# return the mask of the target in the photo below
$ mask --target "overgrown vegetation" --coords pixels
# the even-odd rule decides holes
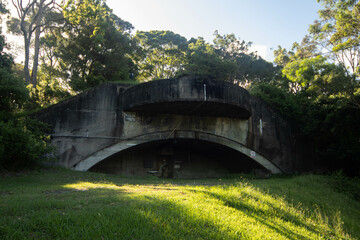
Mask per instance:
[[[360,2],[349,0],[342,1],[338,0],[318,0],[324,7],[319,13],[319,17],[309,29],[309,34],[305,36],[301,44],[295,43],[290,51],[279,47],[274,51],[275,59],[274,63],[278,66],[280,75],[264,83],[253,82],[249,92],[262,98],[274,108],[293,122],[293,127],[303,141],[308,142],[315,152],[312,162],[317,162],[309,171],[314,170],[314,167],[324,171],[334,171],[342,168],[346,174],[357,177],[360,172],[360,127],[358,123],[360,119],[360,46],[359,42]]]
[[[130,178],[92,173],[85,173],[50,169],[46,172],[30,172],[17,176],[0,177],[0,239],[162,239],[359,239],[360,225],[358,219],[360,206],[358,201],[345,193],[334,192],[334,178],[330,176],[321,176],[311,175],[303,176],[275,177],[271,179],[245,179],[240,176],[232,179],[188,180],[171,180]]]
[[[28,118],[26,113],[23,111],[29,103],[30,97],[24,82],[14,74],[12,57],[4,52],[6,46],[5,39],[0,30],[0,171],[6,170],[15,171],[38,166],[38,163],[44,158],[45,154],[51,151],[49,147],[46,143],[46,139],[43,133],[43,125],[35,121]],[[2,2],[0,2],[0,13],[7,13]]]
[[[26,43],[24,47],[25,56],[24,65],[18,64],[14,65],[12,58],[4,51],[7,47],[4,36],[0,37],[0,120],[3,121],[2,127],[23,129],[24,138],[43,141],[32,134],[31,127],[17,122],[27,122],[14,118],[16,113],[45,107],[105,82],[115,82],[132,83],[185,76],[191,76],[201,79],[212,79],[227,81],[248,88],[252,94],[259,96],[291,122],[296,135],[312,147],[313,163],[308,171],[335,171],[342,168],[347,175],[358,176],[360,169],[360,124],[360,94],[359,73],[360,41],[358,37],[360,30],[360,2],[356,0],[318,0],[323,6],[318,19],[310,26],[309,31],[301,43],[295,43],[290,51],[279,46],[274,52],[274,63],[267,62],[255,53],[250,51],[251,42],[239,39],[233,34],[221,34],[215,30],[213,43],[208,43],[201,37],[189,40],[178,34],[168,31],[140,31],[134,34],[132,25],[114,14],[104,0],[71,0],[59,2],[52,0],[12,1],[18,10],[18,16],[13,16],[7,21],[8,29],[13,33],[22,35]],[[0,11],[3,15],[8,13],[2,1]],[[30,50],[34,50],[33,58],[30,60]],[[33,49],[31,43],[30,38],[34,39]],[[25,137],[29,134],[34,137]]]
[[[50,160],[50,155],[53,149],[47,142],[46,136],[44,136],[44,132],[43,125],[33,120],[21,118],[17,118],[4,122],[0,121],[0,171],[3,169],[10,171],[17,171],[25,169],[33,169],[39,167],[44,160]]]
[[[0,174],[0,239],[300,239],[360,239],[359,210],[360,179],[346,176],[358,176],[360,168],[360,112],[359,61],[360,3],[356,0],[317,0],[325,6],[320,12],[319,19],[311,27],[301,44],[295,43],[290,51],[281,47],[274,51],[274,64],[267,62],[255,53],[248,51],[251,43],[239,39],[233,34],[214,33],[214,43],[208,43],[202,38],[188,40],[172,31],[153,31],[132,33],[133,26],[115,15],[104,0],[70,0],[59,6],[54,0],[13,1],[18,4],[19,16],[8,20],[8,27],[14,33],[20,33],[26,42],[24,66],[14,63],[12,57],[5,52],[7,46],[4,36],[0,34]],[[197,78],[223,80],[248,88],[252,94],[260,97],[290,121],[299,138],[313,146],[316,169],[336,172],[330,176],[305,175],[276,177],[266,180],[237,178],[205,180],[188,180],[132,179],[92,173],[76,173],[66,170],[51,169],[47,172],[30,172],[14,175],[2,170],[18,171],[36,166],[50,154],[43,131],[44,126],[30,119],[27,112],[54,104],[70,96],[105,82],[131,83],[192,75]],[[35,41],[32,64],[30,64],[31,33]],[[0,14],[7,14],[4,1],[0,1]]]

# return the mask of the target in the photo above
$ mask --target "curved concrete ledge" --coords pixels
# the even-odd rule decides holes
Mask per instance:
[[[181,78],[179,79],[170,79],[153,81],[137,85],[129,88],[124,92],[123,99],[123,107],[124,111],[135,112],[150,114],[157,114],[161,113],[187,115],[226,117],[247,119],[251,116],[250,105],[250,95],[246,90],[236,85],[222,81],[208,80],[200,80],[189,78]]]
[[[164,140],[171,139],[175,136],[174,132],[157,132],[153,133],[148,133],[148,134],[121,141],[113,145],[99,151],[84,159],[71,168],[78,171],[87,171],[96,164],[117,153],[135,146],[141,144],[148,143],[162,139]],[[274,164],[270,161],[261,155],[250,149],[241,144],[229,139],[215,135],[203,132],[185,131],[176,131],[176,139],[196,139],[211,142],[225,146],[240,152],[249,157],[270,171],[274,174],[278,174],[282,173],[281,169],[280,169]]]

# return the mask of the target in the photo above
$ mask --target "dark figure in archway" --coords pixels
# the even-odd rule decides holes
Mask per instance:
[[[168,160],[167,159],[163,159],[163,161],[161,165],[160,164],[159,173],[159,177],[162,178],[171,178],[172,176],[171,165],[170,165]]]

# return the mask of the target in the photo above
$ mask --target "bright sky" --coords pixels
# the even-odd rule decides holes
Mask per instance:
[[[271,48],[276,49],[278,45],[290,49],[294,41],[300,42],[307,32],[309,26],[314,20],[318,18],[317,12],[322,6],[315,0],[107,0],[107,3],[117,16],[133,24],[136,30],[144,31],[155,30],[169,30],[179,34],[185,37],[189,40],[192,37],[196,38],[199,36],[204,37],[206,41],[212,42],[214,30],[218,30],[220,34],[234,33],[240,39],[253,42],[254,47],[262,57],[269,61],[273,61],[272,51]]]

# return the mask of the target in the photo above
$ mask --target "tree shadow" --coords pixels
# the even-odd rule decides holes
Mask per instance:
[[[324,233],[321,228],[312,224],[297,214],[275,205],[272,201],[261,198],[257,193],[267,195],[259,190],[255,195],[241,191],[241,197],[235,194],[227,194],[226,188],[231,187],[236,188],[236,185],[206,186],[197,186],[193,185],[183,188],[177,184],[163,184],[162,180],[123,179],[99,175],[93,178],[86,174],[74,176],[63,177],[54,184],[46,185],[50,189],[42,189],[29,200],[29,196],[19,194],[15,191],[13,195],[5,196],[10,201],[15,200],[23,206],[14,213],[11,209],[0,211],[2,217],[12,222],[5,227],[0,229],[0,237],[11,236],[7,239],[47,239],[51,238],[58,239],[253,239],[258,237],[254,231],[243,229],[236,229],[218,222],[215,218],[207,218],[207,214],[211,214],[211,209],[203,210],[198,207],[192,208],[188,197],[196,198],[200,194],[204,196],[193,203],[197,205],[201,201],[209,201],[217,204],[218,212],[231,207],[242,216],[253,219],[259,226],[284,238],[291,239],[312,239],[311,235],[319,237],[328,234],[333,237],[332,233]],[[73,186],[85,182],[89,182],[88,187],[81,189]],[[21,214],[26,221],[16,221],[10,220]],[[264,205],[266,207],[258,207],[253,203],[242,200],[251,199],[256,203]],[[295,226],[298,231],[286,228],[289,225]],[[31,237],[25,232],[32,232]],[[162,190],[162,194],[156,193]],[[278,224],[282,222],[287,224]]]
[[[272,214],[268,211],[257,208],[252,205],[238,199],[233,196],[229,197],[225,197],[219,194],[214,193],[209,191],[200,191],[203,193],[213,198],[220,200],[226,206],[233,208],[238,211],[240,211],[247,216],[255,219],[260,223],[270,228],[289,239],[312,239],[307,236],[297,233],[286,228],[280,225],[270,218],[270,214]],[[282,221],[297,225],[298,226],[316,234],[320,235],[325,234],[318,229],[314,226],[301,220],[298,216],[292,214],[284,210],[267,201],[265,203],[263,200],[251,195],[247,193],[242,193],[242,198],[251,198],[258,202],[262,204],[266,204],[273,213],[276,213],[276,217]]]

